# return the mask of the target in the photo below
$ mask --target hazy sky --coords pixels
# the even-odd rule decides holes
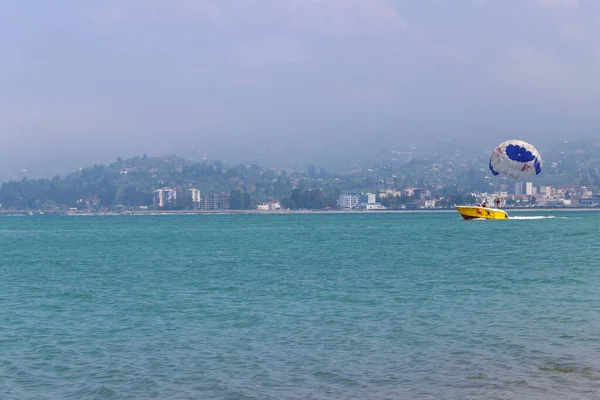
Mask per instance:
[[[536,141],[598,134],[600,101],[600,2],[596,0],[217,0],[7,0],[0,5],[0,139],[1,163],[28,163],[35,158],[51,163],[75,156],[84,164],[137,154],[192,153],[196,151],[242,158],[244,154],[293,146],[302,149],[338,146],[351,152],[369,145],[373,148],[398,145],[412,137],[414,142],[461,135],[494,142],[515,138]]]

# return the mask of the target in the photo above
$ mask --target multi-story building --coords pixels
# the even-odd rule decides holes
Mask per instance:
[[[430,191],[428,189],[424,188],[415,188],[414,190],[413,188],[414,197],[417,199],[422,200],[429,199],[431,195]]]
[[[515,186],[514,194],[523,194],[523,182],[517,182],[516,181]]]
[[[549,186],[540,186],[539,189],[539,194],[545,197],[550,197],[552,193],[551,187]]]
[[[593,195],[589,197],[583,197],[579,199],[579,207],[597,207],[600,203],[600,195]]]
[[[344,209],[352,209],[357,207],[360,202],[360,196],[356,194],[341,194],[339,198],[339,208]]]
[[[174,203],[176,201],[177,195],[176,190],[169,188],[163,188],[154,191],[154,196],[153,200],[155,205],[160,208],[161,208]]]
[[[200,190],[194,188],[192,189],[188,189],[188,195],[194,207],[194,208],[198,208],[200,206],[201,198],[201,194]]]
[[[387,189],[380,192],[379,195],[381,198],[390,197],[400,197],[402,196],[402,192],[398,190]]]
[[[206,195],[201,198],[200,204],[199,208],[205,210],[230,210],[230,198],[231,198],[230,194],[209,194],[211,195]]]
[[[530,195],[531,195],[535,194],[532,182],[526,182],[525,185],[525,194]]]
[[[376,195],[371,193],[367,193],[365,194],[361,194],[359,197],[359,201],[358,208],[366,210],[381,209],[385,209],[387,208],[381,205],[381,204],[376,202]]]
[[[371,193],[367,193],[365,194],[361,194],[359,198],[359,203],[375,203],[376,201],[376,195]]]

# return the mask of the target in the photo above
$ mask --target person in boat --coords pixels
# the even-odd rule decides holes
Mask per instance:
[[[495,201],[496,207],[497,208],[499,208],[501,203],[501,200],[498,196]]]
[[[481,207],[485,207],[483,208],[487,207],[487,205],[485,201],[484,201],[481,206]]]

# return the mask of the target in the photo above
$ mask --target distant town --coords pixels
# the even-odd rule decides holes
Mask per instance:
[[[548,186],[534,186],[532,182],[516,182],[514,186],[514,192],[503,191],[491,193],[483,193],[477,192],[469,193],[461,204],[472,205],[483,203],[491,205],[498,199],[503,206],[509,208],[553,208],[576,207],[591,208],[600,206],[600,194],[594,194],[592,188],[581,186],[554,187]],[[406,188],[400,190],[386,189],[376,193],[348,193],[340,194],[335,208],[343,210],[377,210],[400,209],[410,210],[425,209],[443,209],[456,205],[448,198],[434,196],[428,188]],[[201,196],[200,189],[187,189],[186,195],[194,210],[231,210],[231,194],[224,193]],[[163,188],[155,191],[153,209],[173,209],[177,201],[177,190],[172,188]],[[285,209],[278,200],[269,199],[255,207],[261,211],[273,211]],[[149,209],[145,205],[140,209]]]
[[[14,179],[3,183],[0,189],[0,213],[31,212],[57,213],[140,212],[175,212],[179,211],[210,212],[234,210],[252,210],[257,213],[290,210],[425,210],[448,209],[456,205],[467,205],[485,202],[492,205],[498,197],[503,208],[557,208],[600,207],[600,143],[589,142],[561,143],[554,148],[544,150],[543,172],[529,181],[518,181],[508,178],[492,176],[487,168],[490,148],[473,149],[463,144],[440,144],[437,148],[382,151],[377,159],[352,165],[344,172],[330,172],[312,165],[294,169],[260,167],[255,164],[231,164],[218,160],[194,160],[175,156],[159,157],[140,156],[128,159],[118,159],[110,165],[94,165],[48,179]]]

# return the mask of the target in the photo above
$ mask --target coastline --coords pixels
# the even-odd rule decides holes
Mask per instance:
[[[455,213],[456,209],[422,209],[410,210],[403,209],[399,210],[275,210],[271,211],[257,210],[168,210],[102,211],[53,211],[47,212],[18,210],[10,211],[0,211],[0,217],[31,216],[143,216],[174,215],[221,215],[225,214],[258,215],[280,215],[303,214],[371,214],[408,213]],[[545,207],[535,208],[529,207],[527,208],[504,208],[509,214],[515,212],[567,212],[600,211],[600,207],[592,208],[575,207],[563,208],[549,208]]]

